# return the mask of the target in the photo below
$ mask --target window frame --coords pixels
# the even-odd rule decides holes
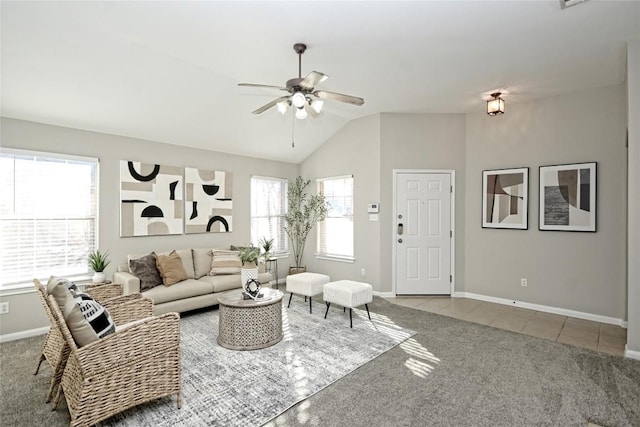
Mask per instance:
[[[20,149],[5,147],[0,147],[0,154],[18,157],[31,157],[34,161],[49,162],[79,162],[93,165],[92,183],[94,194],[92,207],[94,214],[85,218],[93,220],[93,245],[87,246],[87,252],[89,253],[99,248],[99,205],[100,185],[99,181],[100,171],[100,163],[98,158],[94,157],[82,156],[59,153]],[[34,288],[31,281],[16,280],[8,283],[0,282],[0,292],[4,294],[23,290],[27,288]],[[90,280],[92,273],[87,260],[86,265],[86,270],[78,270],[68,274],[62,273],[57,273],[71,280],[83,281]],[[39,217],[35,214],[27,216],[23,219],[28,219],[45,221],[58,219],[65,220],[73,219],[73,216],[68,216],[57,218],[52,216],[48,218],[44,217]],[[48,280],[48,276],[36,277],[37,271],[33,271],[31,276],[44,281]],[[0,221],[16,218],[20,216],[15,214],[6,218],[0,215]],[[13,185],[15,185],[15,174],[13,180]]]
[[[255,241],[254,238],[253,222],[254,218],[267,218],[280,217],[284,228],[287,208],[288,197],[289,179],[285,178],[274,177],[259,175],[251,175],[250,180],[250,240],[255,246],[259,246],[258,242],[263,236],[255,236]],[[282,205],[283,211],[280,215],[254,216],[253,213],[254,187],[253,185],[254,179],[259,180],[268,180],[285,184],[284,186]],[[289,239],[283,227],[283,249],[279,250],[272,250],[271,255],[271,259],[275,259],[286,258],[290,256],[289,249]]]
[[[316,251],[315,255],[316,259],[349,263],[355,263],[355,179],[353,174],[349,175],[333,176],[316,179],[316,188],[317,194],[324,194],[320,189],[321,183],[326,181],[351,179],[351,215],[347,216],[351,218],[351,236],[352,242],[351,246],[353,251],[351,255],[325,252],[320,251],[321,234],[323,230],[322,221],[317,224],[316,239]],[[327,218],[330,217],[331,208],[330,207],[327,213]],[[342,215],[334,218],[343,218],[346,216]]]

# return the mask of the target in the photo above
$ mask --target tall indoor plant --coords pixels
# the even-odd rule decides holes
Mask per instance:
[[[291,242],[291,248],[294,258],[294,266],[290,267],[290,274],[293,274],[305,271],[305,267],[301,265],[307,237],[309,233],[318,222],[325,219],[329,206],[323,195],[309,195],[304,191],[311,182],[298,176],[294,182],[288,187],[288,208],[285,218],[285,230],[289,237]]]

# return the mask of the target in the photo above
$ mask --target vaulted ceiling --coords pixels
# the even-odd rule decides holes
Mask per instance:
[[[349,121],[362,116],[379,113],[463,113],[484,111],[486,95],[496,90],[506,91],[507,113],[510,104],[623,82],[625,78],[626,41],[640,38],[640,1],[589,1],[561,10],[559,1],[380,1],[324,1],[58,2],[1,1],[1,112],[3,116],[200,148],[299,163]],[[276,90],[237,87],[242,82],[282,85],[298,73],[297,57],[291,46],[298,41],[309,45],[302,62],[302,75],[316,69],[330,76],[321,88],[365,98],[363,107],[327,101],[321,117],[294,121],[290,114],[282,115],[274,108],[258,116],[250,112],[283,93]],[[291,148],[292,134],[297,144]]]

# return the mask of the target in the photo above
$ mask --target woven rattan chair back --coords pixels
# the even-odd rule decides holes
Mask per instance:
[[[45,288],[39,280],[34,279],[33,282],[50,323],[50,327],[45,340],[34,375],[38,374],[42,361],[46,360],[53,372],[50,386],[46,398],[46,402],[50,401],[53,395],[55,387],[59,385],[70,350],[68,345],[58,325],[53,316]]]

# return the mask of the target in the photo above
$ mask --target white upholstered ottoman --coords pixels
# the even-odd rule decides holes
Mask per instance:
[[[323,290],[323,297],[327,307],[325,318],[326,319],[331,302],[337,304],[349,309],[350,325],[352,329],[352,308],[362,305],[365,305],[369,319],[371,319],[367,303],[372,302],[372,287],[370,284],[347,280],[341,280],[339,281],[331,282],[324,285]]]
[[[289,308],[291,301],[291,299],[294,293],[308,297],[309,297],[309,303],[310,313],[312,313],[312,297],[323,292],[323,285],[327,284],[330,280],[330,277],[326,275],[315,273],[305,272],[293,275],[288,275],[286,278],[286,289],[290,294],[288,306]]]

